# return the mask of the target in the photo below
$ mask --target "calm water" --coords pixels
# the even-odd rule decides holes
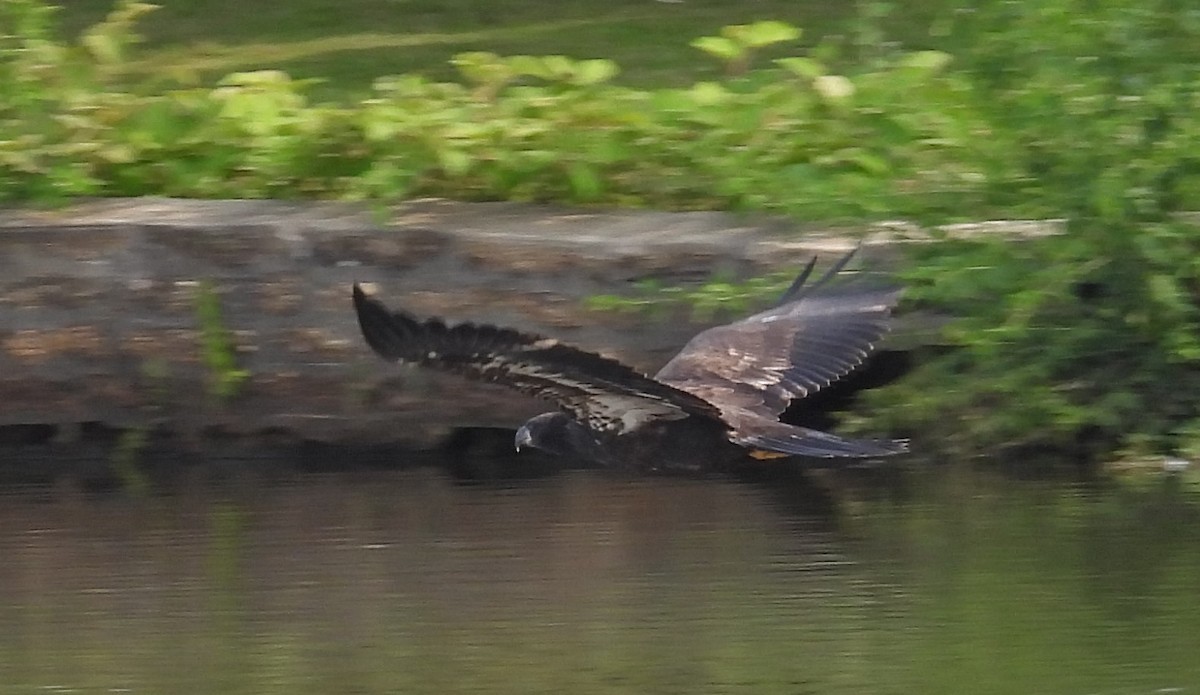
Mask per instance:
[[[1016,481],[978,470],[913,468],[889,488],[855,485],[822,505],[813,490],[794,481],[768,484],[724,480],[628,479],[581,471],[503,486],[459,486],[437,472],[310,474],[174,485],[146,498],[54,488],[9,488],[0,493],[0,693],[681,693],[1061,693],[1065,694],[1200,693],[1200,490],[1167,481],[1123,487]]]

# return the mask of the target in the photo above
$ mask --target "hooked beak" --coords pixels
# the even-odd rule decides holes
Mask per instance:
[[[522,426],[517,430],[515,438],[515,448],[518,453],[524,446],[533,446],[532,434],[526,426]]]

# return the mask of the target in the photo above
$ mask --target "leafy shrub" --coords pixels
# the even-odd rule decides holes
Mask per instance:
[[[993,451],[1000,446],[1064,449],[1089,458],[1121,449],[1130,454],[1200,450],[1200,229],[1185,212],[1195,209],[1200,183],[1200,14],[1168,0],[1146,2],[1057,0],[1052,3],[1014,2],[983,6],[957,31],[966,47],[959,58],[972,86],[972,98],[1018,166],[989,176],[987,197],[1001,205],[1035,196],[1069,223],[1065,236],[1034,243],[945,244],[922,252],[911,275],[914,301],[962,316],[947,329],[947,340],[960,348],[924,363],[910,379],[873,397],[873,413],[899,427],[934,433],[929,439],[961,452]]]
[[[413,75],[380,79],[369,98],[349,105],[311,104],[304,84],[276,71],[230,74],[214,88],[168,88],[123,84],[121,65],[136,42],[131,25],[149,6],[126,1],[75,46],[53,40],[51,12],[35,0],[13,0],[3,6],[5,25],[15,27],[0,52],[0,199],[37,201],[78,195],[295,196],[384,200],[417,195],[441,195],[467,199],[545,200],[678,208],[776,209],[816,219],[950,210],[949,200],[970,200],[978,186],[969,135],[973,116],[953,97],[966,86],[946,72],[947,56],[931,52],[900,54],[857,75],[834,75],[813,55],[783,58],[751,71],[751,58],[759,48],[795,39],[799,31],[776,21],[728,28],[722,36],[699,39],[696,45],[729,65],[730,78],[680,89],[640,90],[611,83],[620,68],[609,60],[575,60],[562,56],[500,56],[479,52],[455,57],[463,83],[432,82]]]

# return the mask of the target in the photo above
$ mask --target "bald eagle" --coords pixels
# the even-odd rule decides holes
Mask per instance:
[[[555,403],[560,410],[536,416],[517,429],[515,444],[608,466],[654,471],[693,471],[724,468],[740,460],[790,457],[880,457],[907,451],[907,443],[899,440],[855,440],[781,422],[779,418],[792,400],[807,397],[859,367],[886,331],[901,289],[854,281],[834,282],[854,254],[853,250],[815,282],[808,284],[816,259],[811,260],[776,304],[759,314],[700,332],[652,378],[616,360],[538,335],[485,324],[463,323],[449,325],[439,318],[420,319],[402,311],[392,311],[354,284],[353,302],[362,333],[369,347],[385,360],[415,364],[505,386]]]

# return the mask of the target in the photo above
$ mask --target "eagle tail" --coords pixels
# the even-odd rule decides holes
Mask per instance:
[[[754,458],[768,458],[764,451],[788,455],[821,458],[870,458],[900,454],[908,451],[908,440],[881,440],[849,439],[823,432],[806,428],[777,423],[778,427],[773,427],[766,431],[736,435],[733,440],[743,446],[751,449]]]

